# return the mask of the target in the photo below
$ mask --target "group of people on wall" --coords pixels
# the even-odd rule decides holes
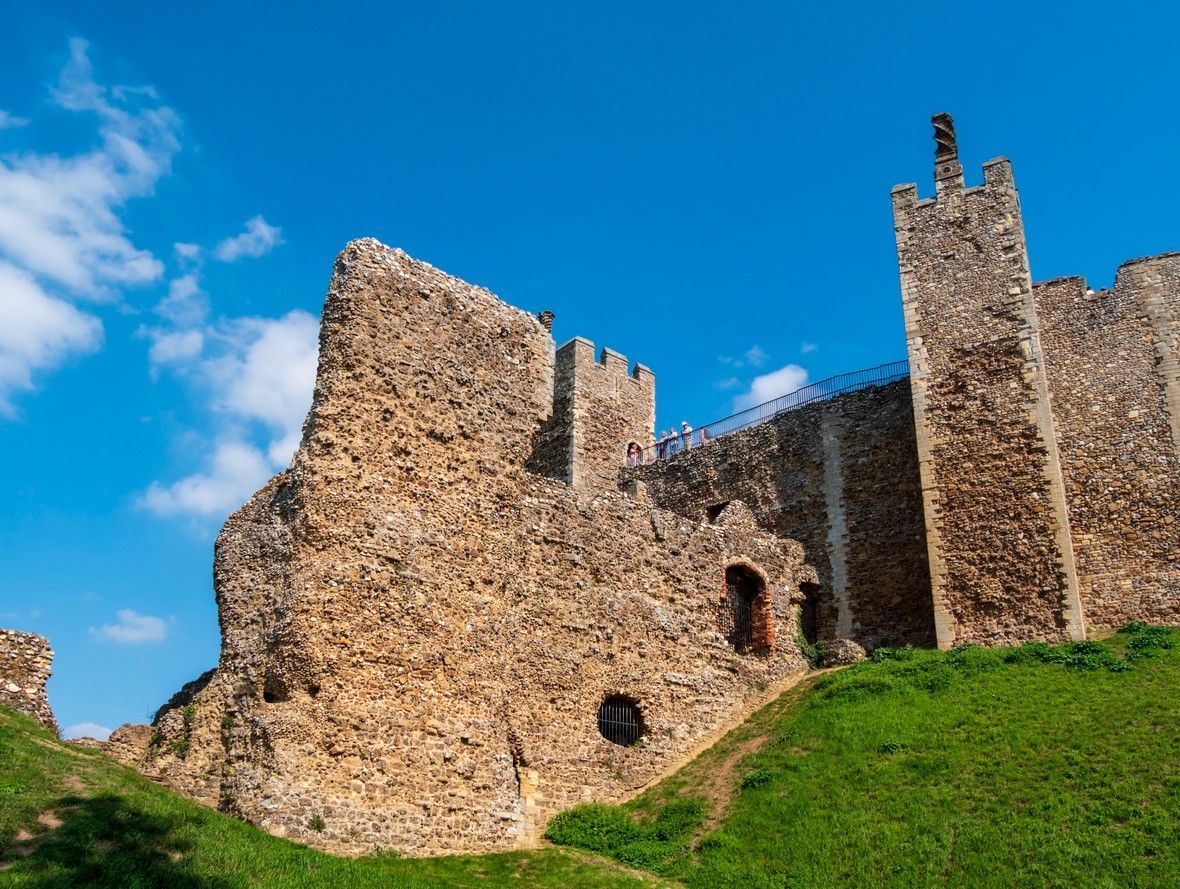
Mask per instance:
[[[650,462],[666,459],[683,450],[690,450],[694,445],[694,438],[697,445],[707,444],[713,439],[705,426],[696,431],[684,420],[679,431],[672,427],[661,433],[653,448],[643,449],[638,442],[633,441],[628,444],[626,462],[627,466],[631,468]]]

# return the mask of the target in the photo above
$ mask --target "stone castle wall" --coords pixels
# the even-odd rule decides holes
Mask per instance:
[[[1180,254],[1126,264],[1112,291],[1089,295],[1079,278],[1032,284],[1018,197],[1007,160],[988,162],[982,187],[965,188],[949,116],[939,115],[935,199],[919,200],[915,185],[894,188],[893,204],[910,366],[910,381],[873,387],[800,408],[654,464],[623,471],[626,442],[650,446],[655,417],[652,372],[578,337],[555,350],[548,324],[374,240],[353,241],[338,258],[322,317],[320,361],[313,403],[294,462],[227,520],[215,548],[214,577],[223,640],[218,668],[182,689],[159,713],[154,728],[123,726],[109,749],[190,794],[278,833],[344,853],[391,846],[412,855],[530,846],[554,813],[578,801],[623,799],[666,772],[752,707],[762,691],[803,672],[800,612],[850,660],[879,645],[1075,639],[1090,622],[1174,621],[1179,613]],[[598,731],[598,705],[621,695],[643,715],[643,743],[614,745]],[[750,614],[743,637],[735,605],[745,602]]]
[[[936,165],[937,198],[919,201],[915,185],[894,188],[893,202],[937,637],[940,647],[965,642],[1000,644],[1031,639],[1058,641],[1081,638],[1083,630],[1063,482],[1052,423],[1020,209],[1009,162],[1002,159],[984,165],[984,185],[965,190],[949,118],[935,122],[944,139]]]
[[[357,241],[340,255],[323,314],[319,373],[302,444],[290,470],[275,478],[227,521],[215,549],[215,581],[223,639],[219,668],[204,686],[157,718],[157,754],[146,768],[187,792],[279,833],[337,851],[364,852],[379,844],[414,854],[513,848],[535,842],[550,815],[580,800],[619,800],[665,772],[725,723],[744,713],[760,690],[807,669],[794,642],[801,585],[816,580],[799,543],[767,535],[737,501],[711,521],[693,521],[616,491],[574,486],[525,471],[540,430],[552,415],[551,338],[535,319],[484,292],[373,241]],[[760,618],[772,647],[741,654],[728,638],[727,566],[745,565],[765,588]],[[640,746],[613,745],[597,730],[598,707],[608,695],[623,695],[637,704],[646,730]]]
[[[1034,285],[1053,414],[1065,480],[1080,597],[1088,624],[1113,627],[1131,620],[1174,623],[1180,615],[1180,457],[1177,418],[1180,414],[1180,382],[1176,379],[1180,309],[1180,253],[1122,265],[1113,289],[1091,293],[1082,278],[1059,279]]]
[[[638,363],[630,374],[626,357],[605,347],[596,361],[594,343],[581,337],[575,337],[555,352],[555,392],[551,417],[541,428],[528,468],[540,474],[560,479],[575,487],[583,488],[612,489],[628,443],[634,441],[646,449],[651,443],[655,417],[655,380],[651,370]]]
[[[0,706],[8,707],[31,717],[56,733],[58,729],[55,718],[47,698],[46,685],[52,673],[53,652],[47,639],[36,634],[0,629]]]
[[[870,648],[886,645],[933,644],[933,620],[912,409],[908,382],[902,381],[859,391],[783,413],[760,425],[726,435],[663,461],[625,471],[625,476],[643,481],[653,502],[698,521],[712,507],[734,498],[747,503],[761,527],[781,537],[800,540],[818,574],[818,636],[824,640],[852,639]]]

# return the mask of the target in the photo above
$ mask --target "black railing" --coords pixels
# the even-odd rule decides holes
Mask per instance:
[[[888,384],[908,377],[908,361],[896,361],[870,368],[838,375],[802,387],[780,397],[662,441],[642,451],[637,459],[631,455],[626,462],[629,466],[666,459],[691,448],[705,446],[714,439],[764,422],[780,414],[857,390]]]

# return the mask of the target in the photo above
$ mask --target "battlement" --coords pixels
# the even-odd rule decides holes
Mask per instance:
[[[556,351],[557,361],[572,362],[586,370],[597,367],[619,379],[626,379],[638,384],[654,387],[654,372],[646,366],[637,362],[630,367],[627,357],[621,353],[607,347],[602,347],[595,358],[595,343],[581,336],[575,336],[561,346]]]
[[[934,171],[935,197],[920,199],[917,183],[906,183],[895,185],[891,191],[892,200],[895,216],[910,211],[939,206],[943,202],[955,203],[958,196],[993,189],[1015,189],[1011,160],[1001,155],[982,164],[983,184],[966,188],[962,168],[959,162],[957,140],[952,117],[944,112],[932,117],[936,147]]]
[[[648,367],[638,363],[631,368],[625,354],[604,347],[597,353],[593,341],[576,336],[555,350],[554,362],[552,414],[540,429],[529,468],[539,474],[561,479],[573,486],[616,490],[618,470],[625,458],[627,445],[633,441],[645,448],[652,444],[655,419],[655,375]]]

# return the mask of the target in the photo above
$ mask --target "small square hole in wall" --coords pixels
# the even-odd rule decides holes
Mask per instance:
[[[712,524],[716,522],[720,515],[729,504],[729,499],[706,507],[706,514],[708,522]]]

